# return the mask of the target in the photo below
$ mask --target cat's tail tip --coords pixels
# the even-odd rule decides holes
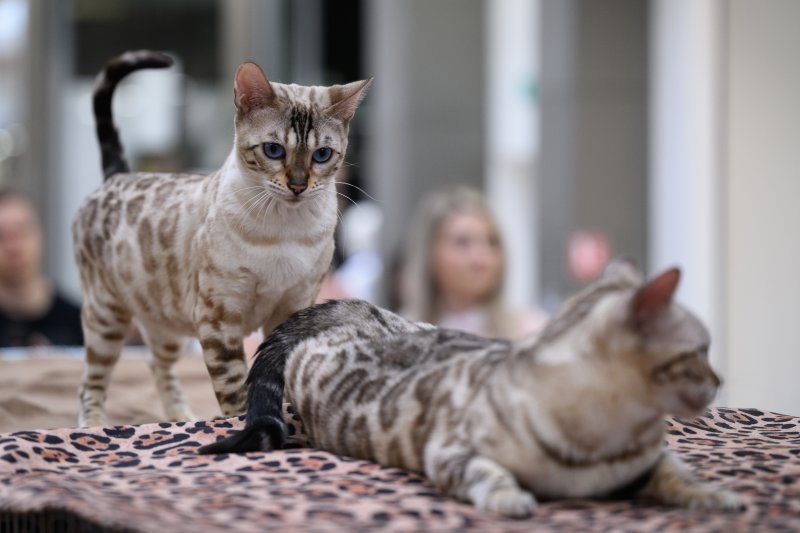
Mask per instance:
[[[108,61],[96,79],[93,100],[93,106],[97,135],[101,150],[102,166],[105,179],[109,179],[113,174],[129,172],[129,166],[124,156],[120,138],[113,120],[111,103],[114,91],[118,83],[127,75],[136,70],[152,68],[167,68],[173,64],[173,59],[169,56],[160,52],[148,50],[139,50],[126,52]]]
[[[108,61],[102,71],[101,75],[112,81],[117,82],[132,71],[143,69],[156,68],[166,68],[172,66],[174,62],[173,58],[166,54],[161,52],[143,49],[141,50],[128,51]]]
[[[110,65],[119,64],[124,64],[134,68],[136,70],[144,68],[166,68],[172,66],[174,63],[173,57],[161,52],[143,49],[144,50],[128,51],[124,53],[115,60],[109,62]]]
[[[266,415],[249,422],[243,430],[229,437],[199,448],[197,452],[201,454],[240,453],[256,451],[267,452],[282,448],[287,436],[287,427],[284,421],[276,417]]]

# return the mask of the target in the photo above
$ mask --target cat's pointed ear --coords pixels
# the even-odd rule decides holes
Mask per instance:
[[[256,63],[250,62],[245,62],[238,67],[235,77],[234,90],[234,99],[236,107],[241,113],[246,114],[256,109],[268,106],[274,102],[276,98],[275,93],[263,70]]]
[[[345,123],[349,123],[374,78],[350,83],[345,85],[335,85],[328,88],[330,97],[331,104],[324,110],[325,114],[338,119]]]
[[[636,325],[641,325],[649,320],[654,319],[669,307],[679,284],[681,274],[679,268],[671,268],[648,282],[636,291],[632,303],[632,317]]]
[[[630,257],[624,256],[611,260],[606,266],[603,273],[603,278],[607,280],[629,281],[637,285],[643,283],[644,276],[636,260]]]

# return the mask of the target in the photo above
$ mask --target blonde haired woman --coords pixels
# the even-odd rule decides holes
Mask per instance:
[[[471,189],[460,188],[431,195],[422,202],[415,215],[400,280],[401,314],[409,318],[489,337],[518,338],[540,330],[546,320],[545,314],[536,309],[514,312],[506,306],[502,298],[505,258],[503,243],[493,216],[482,195]]]

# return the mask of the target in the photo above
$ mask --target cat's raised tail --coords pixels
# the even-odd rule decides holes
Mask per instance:
[[[93,103],[97,135],[101,150],[102,158],[102,166],[105,180],[118,173],[126,173],[130,171],[127,161],[124,156],[120,138],[112,117],[112,96],[117,85],[125,76],[134,71],[147,68],[165,68],[172,65],[173,61],[170,57],[158,52],[145,50],[127,52],[110,60],[99,74],[95,84]]]

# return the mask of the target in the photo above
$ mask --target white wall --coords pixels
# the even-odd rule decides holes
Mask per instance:
[[[752,406],[800,416],[800,25],[800,2],[793,0],[730,0],[728,13],[727,124],[727,190],[723,192],[727,201],[725,236],[727,243],[727,300],[728,359],[727,378],[730,404],[734,406]]]
[[[723,309],[725,266],[723,256],[724,243],[719,237],[722,220],[722,201],[720,192],[724,179],[722,172],[721,88],[720,83],[724,8],[720,0],[655,0],[651,2],[650,69],[650,203],[649,224],[651,272],[657,272],[674,265],[682,267],[682,279],[677,297],[708,325],[712,335],[711,360],[715,367],[724,369],[727,363]],[[723,389],[720,401],[725,404],[727,389]]]
[[[583,285],[570,272],[568,265],[568,242],[579,231],[599,232],[607,237],[612,254],[632,256],[646,263],[648,201],[646,188],[648,131],[647,127],[648,77],[647,4],[637,0],[560,0],[541,2],[540,83],[539,98],[541,129],[536,192],[539,198],[539,231],[538,268],[541,274],[541,304],[552,311],[563,299]]]
[[[485,3],[486,45],[485,145],[486,155],[484,176],[486,193],[505,241],[507,260],[504,298],[512,307],[529,308],[538,305],[538,218],[538,167],[540,118],[537,91],[539,82],[540,0],[493,0]]]
[[[800,2],[791,0],[655,0],[651,1],[651,261],[656,269],[672,261],[685,267],[685,282],[679,296],[711,326],[714,349],[711,359],[726,379],[719,403],[736,407],[756,407],[800,416],[800,190],[800,31]]]

